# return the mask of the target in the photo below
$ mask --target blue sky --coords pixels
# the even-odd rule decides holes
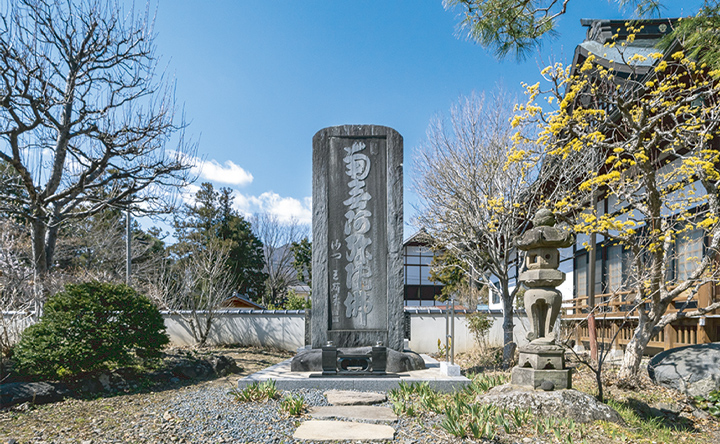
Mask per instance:
[[[377,124],[395,128],[404,138],[405,160],[405,238],[412,234],[416,200],[412,191],[413,157],[433,116],[446,112],[461,95],[494,90],[499,83],[512,93],[522,94],[521,82],[534,83],[540,80],[539,70],[551,62],[570,62],[575,46],[585,38],[585,28],[578,22],[582,18],[628,18],[630,12],[620,12],[615,3],[596,0],[572,0],[567,14],[560,19],[559,38],[544,41],[542,49],[521,63],[511,59],[500,61],[480,46],[457,36],[458,11],[445,11],[441,0],[222,0],[159,0],[155,25],[157,50],[167,73],[175,78],[177,97],[190,123],[188,133],[199,141],[199,182],[210,181],[217,187],[227,186],[235,190],[236,206],[242,213],[271,212],[284,221],[294,217],[303,222],[310,223],[312,135],[324,127],[345,124]],[[664,17],[695,14],[701,1],[665,1]]]

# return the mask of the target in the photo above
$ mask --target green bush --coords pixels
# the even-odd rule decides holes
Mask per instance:
[[[478,345],[482,344],[485,337],[489,331],[493,324],[493,321],[487,313],[479,312],[475,312],[466,318],[468,322],[468,327],[472,333]]]
[[[311,308],[311,300],[299,295],[293,290],[289,290],[287,296],[286,303],[285,301],[284,308],[287,310],[302,310]]]
[[[14,359],[21,373],[54,378],[64,378],[86,372],[117,366],[133,364],[136,356],[146,359],[159,356],[163,346],[169,342],[161,314],[148,298],[138,293],[129,286],[95,282],[74,285],[66,285],[65,290],[50,297],[47,301],[40,322],[26,329],[15,349]]]

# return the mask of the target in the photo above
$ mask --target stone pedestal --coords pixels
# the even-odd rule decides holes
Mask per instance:
[[[511,374],[511,384],[549,391],[563,389],[571,389],[571,373],[569,369],[557,370],[536,370],[532,368],[518,367],[513,367]]]
[[[564,352],[562,347],[552,344],[530,344],[519,349],[519,365],[512,369],[512,384],[531,387],[537,389],[551,390],[571,388],[571,370],[565,368]]]
[[[461,370],[460,366],[456,364],[452,364],[446,361],[440,361],[440,371],[443,375],[450,376],[461,376]]]

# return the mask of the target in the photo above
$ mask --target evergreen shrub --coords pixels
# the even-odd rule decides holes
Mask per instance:
[[[15,349],[14,359],[21,373],[53,378],[65,378],[86,372],[133,364],[138,356],[144,360],[159,357],[162,347],[169,342],[161,314],[148,298],[126,285],[95,282],[89,282],[84,284],[66,285],[65,290],[52,296],[47,300],[40,322],[25,329]]]

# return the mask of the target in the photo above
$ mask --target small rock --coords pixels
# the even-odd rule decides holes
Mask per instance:
[[[109,375],[103,373],[99,376],[98,381],[106,392],[111,390],[110,379]]]
[[[172,414],[168,411],[166,411],[163,415],[163,419],[166,421],[171,421],[173,418]]]
[[[699,419],[707,420],[711,418],[710,414],[700,409],[696,409],[692,411],[692,416]]]
[[[540,388],[545,391],[552,391],[554,390],[555,386],[553,382],[548,380],[544,380],[541,384]]]

